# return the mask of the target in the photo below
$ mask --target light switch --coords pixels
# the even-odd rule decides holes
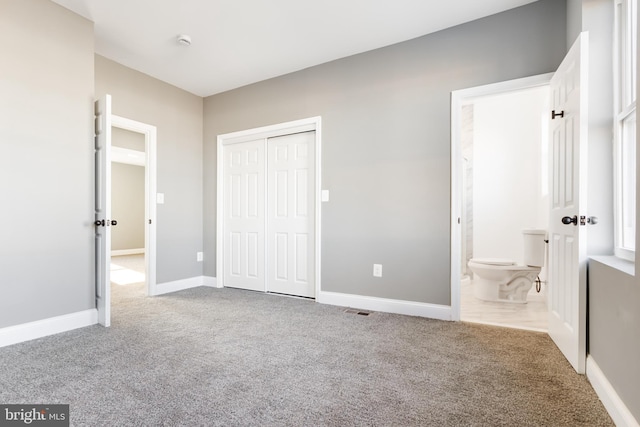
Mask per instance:
[[[157,201],[156,199],[157,204],[164,204],[164,193],[157,193]]]
[[[321,195],[321,201],[324,202],[328,202],[329,200],[329,190],[322,190]]]

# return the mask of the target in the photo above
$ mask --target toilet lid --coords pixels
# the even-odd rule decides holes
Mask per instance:
[[[506,266],[513,265],[516,263],[512,260],[503,258],[474,258],[470,261],[480,264],[492,265],[501,266]]]

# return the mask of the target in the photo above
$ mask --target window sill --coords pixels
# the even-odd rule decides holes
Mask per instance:
[[[619,271],[631,276],[635,276],[635,263],[615,256],[590,256],[589,259],[598,262],[611,268]]]

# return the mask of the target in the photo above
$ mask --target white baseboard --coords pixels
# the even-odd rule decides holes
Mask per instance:
[[[389,299],[321,291],[316,300],[318,303],[384,312],[446,320],[451,320],[451,307],[449,306]]]
[[[35,339],[68,331],[87,326],[93,325],[98,323],[98,318],[97,309],[90,309],[83,311],[69,314],[27,323],[8,327],[0,329],[0,347],[6,346]]]
[[[138,248],[136,249],[111,250],[111,256],[120,256],[129,255],[144,254],[145,252],[145,248]]]
[[[216,277],[207,276],[203,276],[203,286],[216,288],[220,288],[223,286],[219,286],[217,283]]]
[[[620,398],[613,387],[592,357],[588,355],[586,363],[586,374],[592,386],[608,412],[617,427],[639,427],[639,423],[634,417]]]
[[[162,283],[157,283],[154,290],[152,291],[152,295],[155,296],[179,291],[196,287],[203,286],[203,276],[197,276],[191,278],[183,279],[175,281]]]
[[[218,285],[216,278],[209,276],[196,276],[194,277],[175,281],[156,284],[155,290],[152,290],[151,295],[156,296],[202,286],[208,287],[221,288],[222,286]]]

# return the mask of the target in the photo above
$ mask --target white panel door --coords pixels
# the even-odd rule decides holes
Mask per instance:
[[[95,272],[96,302],[98,313],[98,323],[106,327],[110,326],[110,281],[111,237],[110,229],[111,221],[111,161],[110,157],[111,145],[111,95],[106,95],[94,102],[95,143],[95,215],[94,219],[95,231]]]
[[[223,179],[224,183],[224,243],[224,280],[224,286],[254,290],[265,291],[264,259],[265,215],[265,158],[264,154],[265,139],[255,141],[226,145],[224,151]]]
[[[559,348],[578,373],[585,373],[586,352],[586,221],[581,221],[581,215],[586,216],[587,116],[588,33],[582,33],[561,64],[551,81],[551,101],[553,112],[550,126],[551,138],[551,209],[549,231],[549,334]]]
[[[268,168],[267,247],[267,291],[307,297],[315,297],[315,228],[315,132],[305,132],[268,139]]]

